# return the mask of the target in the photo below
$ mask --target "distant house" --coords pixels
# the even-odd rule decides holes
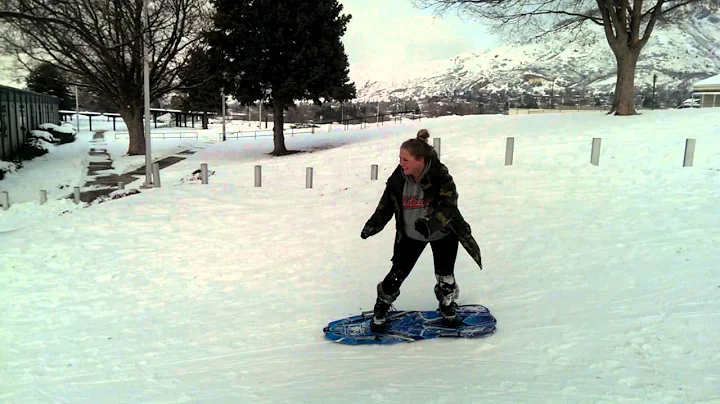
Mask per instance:
[[[693,98],[699,98],[700,107],[720,107],[720,74],[713,76],[697,82],[693,86]]]

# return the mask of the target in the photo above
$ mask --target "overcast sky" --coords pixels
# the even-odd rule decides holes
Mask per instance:
[[[353,15],[342,40],[350,63],[350,75],[351,81],[359,69],[369,68],[387,78],[389,74],[401,74],[403,66],[415,63],[441,59],[448,59],[466,51],[479,51],[500,46],[498,40],[479,23],[471,20],[467,16],[459,17],[453,12],[440,18],[432,16],[432,10],[421,10],[414,7],[410,0],[338,0],[344,7],[343,13]],[[2,71],[0,75],[0,84],[13,85],[10,71]]]
[[[351,80],[355,69],[370,68],[374,70],[394,70],[392,66],[401,66],[418,62],[450,58],[466,51],[479,51],[500,46],[498,39],[479,23],[471,20],[466,16],[458,17],[455,11],[441,17],[435,17],[431,10],[421,10],[413,6],[410,0],[338,0],[344,7],[343,13],[353,15],[346,32],[342,40],[349,58]]]

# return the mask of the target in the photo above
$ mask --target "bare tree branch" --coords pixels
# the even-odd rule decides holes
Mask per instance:
[[[148,24],[143,23],[145,0],[3,0],[3,9],[0,13],[0,45],[6,53],[21,55],[31,63],[49,62],[67,75],[67,80],[115,104],[128,125],[131,137],[129,154],[144,153],[144,137],[141,121],[143,100],[143,56],[148,54],[150,69],[150,96],[154,101],[184,84],[178,73],[186,64],[184,55],[189,47],[201,45],[203,21],[201,12],[207,0],[156,0],[148,6]]]

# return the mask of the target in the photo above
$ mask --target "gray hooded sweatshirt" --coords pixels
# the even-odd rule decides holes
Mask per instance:
[[[403,172],[402,174],[406,181],[403,190],[403,196],[402,203],[405,232],[408,237],[415,240],[424,241],[433,241],[441,239],[451,232],[446,228],[431,234],[428,239],[415,230],[415,222],[420,218],[432,215],[432,209],[429,205],[431,201],[429,199],[425,199],[423,189],[420,183],[429,170],[431,165],[430,161],[428,161],[424,170],[420,177],[418,182],[416,183],[411,176],[407,175]]]

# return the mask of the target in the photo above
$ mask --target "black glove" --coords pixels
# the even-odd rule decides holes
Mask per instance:
[[[439,230],[443,227],[442,223],[437,219],[433,217],[423,217],[415,221],[415,230],[426,238],[428,238],[430,234],[432,234]]]
[[[426,238],[428,238],[430,233],[429,229],[428,224],[429,219],[426,217],[418,219],[415,223],[415,230]]]
[[[365,226],[361,232],[361,237],[362,239],[366,239],[371,236],[375,234],[374,228]]]

